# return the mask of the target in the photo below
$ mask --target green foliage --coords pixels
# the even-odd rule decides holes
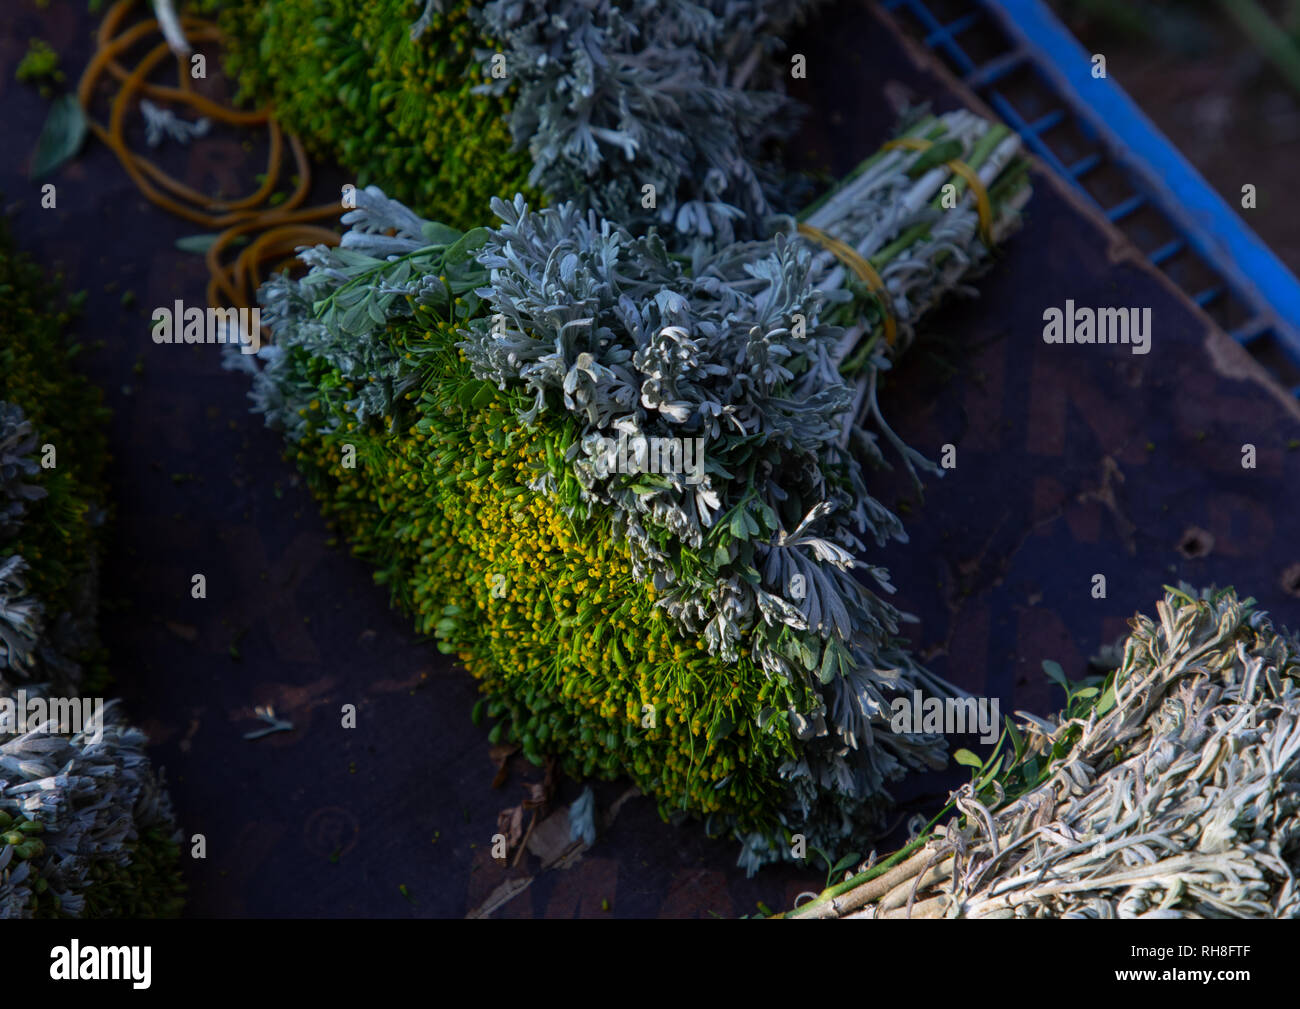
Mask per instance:
[[[6,227],[0,220],[0,703],[5,724],[0,727],[0,917],[175,914],[181,899],[177,834],[169,803],[144,754],[145,736],[123,723],[114,702],[102,706],[103,724],[74,726],[23,725],[31,698],[59,699],[62,712],[69,699],[100,694],[107,676],[97,638],[97,556],[106,503],[103,475],[108,453],[103,431],[107,416],[97,390],[73,367],[77,348],[65,339],[69,313],[54,310],[59,292],[30,260],[16,253]],[[54,447],[53,466],[43,466],[46,445]]]
[[[44,40],[34,38],[29,40],[28,49],[19,63],[15,75],[17,80],[27,82],[61,82],[65,76],[58,68],[59,58],[57,54]]]
[[[270,103],[287,126],[358,174],[359,185],[379,182],[398,199],[433,218],[467,228],[492,196],[566,200],[638,230],[657,222],[666,235],[709,238],[755,237],[767,215],[783,207],[785,182],[770,159],[776,144],[793,130],[798,108],[781,93],[782,74],[774,72],[777,34],[804,13],[814,0],[708,0],[662,4],[654,0],[611,3],[516,1],[486,3],[374,0],[359,7],[341,0],[203,0],[231,41],[227,65],[240,82],[242,98]],[[654,186],[655,202],[646,207],[644,186]]]
[[[360,187],[380,180],[394,195],[426,215],[467,228],[478,222],[492,195],[532,190],[527,184],[529,155],[514,148],[507,120],[511,96],[474,93],[482,81],[473,54],[477,47],[493,47],[471,23],[472,3],[456,0],[441,4],[442,12],[430,11],[426,29],[414,40],[411,28],[422,5],[409,0],[373,0],[361,5],[343,0],[205,0],[200,8],[214,13],[230,44],[226,64],[239,82],[241,99],[271,104],[284,126],[300,134],[311,150],[336,159],[356,176]]]
[[[27,519],[13,536],[0,540],[0,558],[19,555],[25,560],[31,593],[42,601],[48,624],[63,620],[77,626],[76,638],[91,639],[94,619],[93,587],[107,502],[104,475],[108,454],[104,428],[109,417],[98,390],[75,367],[80,348],[65,335],[74,313],[57,307],[62,299],[60,291],[29,258],[16,252],[6,223],[0,221],[0,400],[20,408],[37,436],[36,452],[46,443],[55,447],[57,465],[51,468],[34,467],[24,480],[45,493],[26,504]],[[106,673],[97,644],[85,644],[67,657],[87,667],[86,688],[103,687]]]
[[[127,860],[125,865],[105,859],[95,862],[90,871],[90,882],[86,891],[86,907],[82,916],[89,918],[177,918],[184,905],[185,886],[180,867],[180,845],[175,832],[169,833],[162,826],[153,825],[139,830],[138,839],[126,846]]]

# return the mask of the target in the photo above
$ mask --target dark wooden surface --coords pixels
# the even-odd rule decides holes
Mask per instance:
[[[81,0],[54,0],[46,11],[16,0],[0,28],[0,100],[6,112],[0,186],[20,244],[90,293],[79,336],[103,344],[84,358],[113,408],[115,524],[105,578],[105,633],[131,716],[149,732],[186,833],[207,836],[208,859],[189,862],[190,914],[208,916],[464,916],[508,877],[535,874],[535,858],[505,871],[488,857],[498,810],[518,802],[534,769],[517,764],[506,788],[494,790],[486,734],[467,717],[476,696],[471,681],[388,609],[367,568],[337,548],[271,435],[247,409],[245,380],[220,369],[216,347],[155,347],[148,334],[152,306],[203,299],[204,265],[173,243],[198,229],[147,204],[107,149],[94,142],[56,174],[58,209],[43,210],[26,170],[48,103],[12,73],[32,35],[52,43],[73,81],[89,56],[92,23]],[[1234,583],[1292,626],[1300,625],[1285,569],[1300,561],[1300,515],[1288,493],[1298,486],[1300,412],[1224,335],[1047,178],[1038,175],[1024,226],[980,285],[982,297],[941,311],[929,329],[963,350],[951,375],[933,345],[919,345],[894,376],[885,405],[900,435],[934,457],[945,442],[957,446],[958,463],[908,516],[911,543],[886,552],[901,606],[919,616],[913,639],[938,673],[1013,710],[1050,711],[1060,702],[1038,667],[1044,657],[1059,660],[1071,674],[1137,610],[1150,611],[1163,582]],[[660,823],[648,799],[634,798],[576,867],[541,874],[500,916],[721,916],[751,913],[760,899],[776,909],[821,882],[821,872],[779,867],[745,880],[729,843],[707,841],[696,826]],[[867,8],[839,3],[793,43],[810,58],[802,96],[814,107],[795,157],[844,172],[886,138],[893,117],[879,89],[896,81],[945,110],[960,103],[946,81],[914,60]],[[1069,300],[1085,306],[1151,306],[1155,329],[1151,354],[1134,357],[1126,347],[1049,347],[1041,340],[1043,309]],[[162,160],[195,188],[247,191],[262,155],[221,130],[187,150],[173,149]],[[272,704],[296,729],[249,743],[254,705]],[[914,782],[898,793],[927,808],[959,774]],[[1206,556],[1191,559],[1178,549],[1193,526],[1214,539]],[[344,177],[320,164],[317,196],[327,199]],[[360,728],[339,728],[342,704],[357,704]],[[207,575],[208,599],[190,599],[190,575]],[[1257,446],[1258,468],[1242,470],[1241,446]],[[1091,598],[1092,574],[1107,575],[1107,598]],[[886,500],[907,494],[905,484],[885,476]],[[596,790],[605,806],[626,786],[614,782]],[[560,799],[572,799],[580,786],[565,781]]]

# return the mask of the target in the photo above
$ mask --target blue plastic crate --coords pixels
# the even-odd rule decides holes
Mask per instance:
[[[1112,79],[1093,77],[1090,55],[1040,0],[883,0],[883,5],[909,34],[915,35],[1022,137],[1030,149],[1130,238],[1150,260],[1300,396],[1300,283]]]

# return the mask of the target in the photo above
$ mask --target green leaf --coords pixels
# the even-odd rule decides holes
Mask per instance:
[[[1115,694],[1113,682],[1106,690],[1098,702],[1096,712],[1098,716],[1103,715],[1115,706]]]
[[[453,262],[472,259],[472,253],[486,244],[490,234],[487,228],[477,227],[465,233],[444,253],[444,262]]]
[[[1059,685],[1069,693],[1069,683],[1061,666],[1056,662],[1052,660],[1042,660],[1042,667],[1047,676]]]
[[[960,765],[972,767],[977,769],[983,767],[983,761],[976,755],[964,747],[955,751],[953,755],[954,760]]]
[[[823,656],[819,673],[819,678],[821,683],[826,684],[830,682],[834,677],[837,670],[837,664],[834,649],[834,642],[830,642],[823,648]]]
[[[421,228],[422,235],[431,245],[442,246],[451,246],[463,237],[463,233],[456,229],[438,222],[429,221],[424,223]]]
[[[1023,738],[1009,716],[1004,716],[1006,727],[1012,741],[1014,750],[1014,755],[1013,762],[1018,762],[1023,754],[1025,747]]]
[[[710,742],[725,738],[734,728],[734,722],[725,714],[721,714],[715,723],[709,737]]]
[[[801,659],[806,669],[811,671],[817,667],[817,652],[810,643],[806,643],[796,640],[794,646],[798,651]]]
[[[496,389],[490,382],[484,381],[473,397],[471,404],[475,409],[482,409],[494,401],[496,394]]]
[[[978,795],[996,776],[1001,767],[1003,761],[1003,757],[999,756],[990,768],[980,779],[978,783],[975,787],[975,793]]]
[[[479,381],[466,381],[457,391],[457,398],[460,404],[463,408],[468,409],[472,406],[473,400],[479,391],[483,383]]]
[[[176,240],[175,247],[182,251],[198,254],[205,254],[215,242],[220,235],[214,233],[185,236]]]
[[[909,175],[914,178],[935,166],[962,156],[963,152],[963,147],[960,141],[953,139],[938,142],[926,150],[918,157],[909,170]]]
[[[367,305],[364,300],[350,307],[344,314],[339,324],[339,328],[346,333],[355,335],[369,330]]]
[[[1087,687],[1076,692],[1073,696],[1075,698],[1087,698],[1095,696],[1100,692],[1097,687]]]
[[[850,852],[838,861],[830,871],[829,875],[833,876],[837,876],[841,873],[860,860],[861,856],[858,852]]]
[[[387,321],[387,315],[383,309],[379,298],[372,298],[367,300],[366,304],[368,313],[371,319],[377,324],[381,326],[385,325]]]
[[[53,102],[37,142],[30,172],[31,179],[38,178],[51,172],[75,155],[83,142],[87,129],[87,122],[81,107],[73,95],[65,94]]]

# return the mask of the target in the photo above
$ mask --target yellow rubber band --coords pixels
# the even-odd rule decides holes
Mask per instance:
[[[965,180],[976,199],[979,222],[979,232],[981,240],[987,248],[992,249],[993,245],[992,232],[992,207],[986,188],[975,170],[963,161],[953,159],[944,163],[951,171]],[[883,149],[905,149],[919,151],[927,150],[935,144],[931,141],[920,138],[904,137],[882,144]]]
[[[849,245],[821,230],[800,221],[797,225],[798,233],[821,245],[833,254],[859,277],[877,297],[884,317],[884,330],[887,343],[891,347],[895,346],[897,326],[889,294],[881,277],[868,261]]]

